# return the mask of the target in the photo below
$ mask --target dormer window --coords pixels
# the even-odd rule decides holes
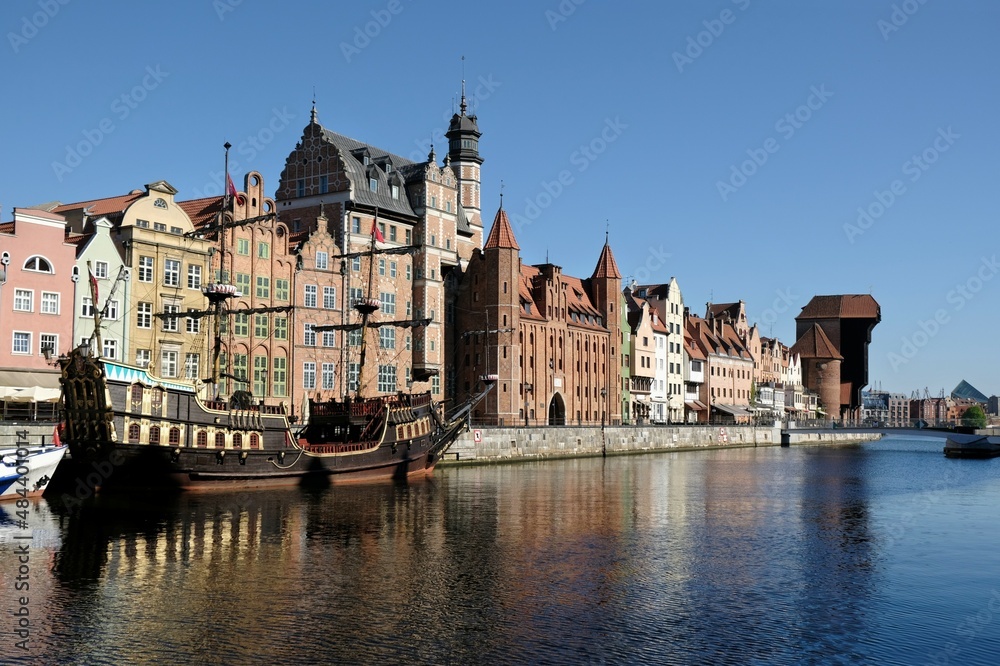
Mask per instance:
[[[370,191],[374,192],[378,192],[378,180],[375,178],[369,178],[369,187]],[[366,159],[367,161],[367,156]]]
[[[363,164],[367,167],[370,163],[370,159],[369,155],[365,154],[363,156]]]
[[[392,168],[393,170],[392,163],[388,161],[387,161],[384,166],[384,170],[386,174],[388,174],[392,173]]]
[[[391,195],[393,199],[399,199],[399,186],[395,184],[394,184],[392,185],[391,186]]]
[[[166,209],[167,205],[163,198],[158,198],[153,201],[153,206],[157,208]]]

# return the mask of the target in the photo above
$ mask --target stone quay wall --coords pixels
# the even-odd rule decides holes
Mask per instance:
[[[28,432],[26,443],[31,446],[38,446],[44,444],[52,444],[56,422],[24,421],[25,422],[10,421],[0,422],[0,450],[16,449],[19,442],[18,433]]]
[[[876,433],[842,433],[794,431],[784,437],[779,427],[745,426],[652,426],[646,427],[624,426],[559,426],[555,427],[501,427],[473,428],[459,436],[445,454],[441,465],[508,462],[543,459],[693,450],[826,443],[842,443],[877,440],[883,435]]]

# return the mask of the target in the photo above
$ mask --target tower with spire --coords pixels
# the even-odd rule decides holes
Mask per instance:
[[[606,230],[606,239],[594,271],[589,281],[594,305],[600,309],[609,332],[608,370],[604,375],[604,383],[598,390],[604,389],[605,393],[602,408],[606,413],[603,420],[609,423],[622,422],[621,400],[611,398],[617,395],[621,382],[621,365],[617,362],[620,352],[618,343],[621,339],[621,275],[610,246],[608,233]]]
[[[445,135],[449,142],[447,157],[451,167],[458,178],[460,203],[467,216],[469,225],[474,232],[478,231],[478,237],[482,238],[483,224],[481,214],[480,188],[481,180],[481,166],[484,161],[479,152],[479,140],[481,135],[475,114],[467,115],[468,107],[465,92],[465,82],[463,78],[459,112],[453,115],[448,130]]]

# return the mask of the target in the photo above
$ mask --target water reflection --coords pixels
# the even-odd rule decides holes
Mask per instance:
[[[886,476],[886,457],[911,454],[860,447],[699,452],[444,470],[428,483],[182,496],[166,500],[99,497],[69,509],[42,501],[31,505],[33,657],[43,663],[151,663],[155,662],[280,663],[620,663],[854,663],[886,660],[906,627],[884,627],[885,600],[897,594],[884,572],[896,560],[878,539],[874,515],[907,482],[897,474]],[[0,581],[10,591],[17,568],[11,508],[0,514]],[[939,459],[913,457],[910,465],[940,465]],[[990,468],[970,468],[965,477],[969,484]],[[912,529],[910,548],[921,548],[918,530]],[[6,593],[3,610],[9,613],[17,603]],[[908,637],[910,641],[934,643],[929,636]]]

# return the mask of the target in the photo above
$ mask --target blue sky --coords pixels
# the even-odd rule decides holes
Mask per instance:
[[[419,157],[447,125],[464,71],[483,135],[483,210],[488,226],[499,203],[500,185],[526,263],[554,262],[573,275],[588,277],[596,264],[606,228],[622,274],[649,283],[677,277],[691,311],[703,315],[706,302],[744,301],[764,333],[794,343],[794,317],[814,294],[871,293],[882,306],[883,322],[872,332],[870,379],[888,391],[951,390],[963,377],[987,394],[1000,393],[1000,350],[990,334],[1000,328],[996,188],[997,110],[1000,106],[1000,3],[979,0],[693,1],[616,3],[587,0],[490,2],[383,0],[336,3],[301,0],[190,0],[180,3],[13,0],[0,5],[3,110],[0,200],[7,221],[12,207],[115,195],[164,178],[188,198],[218,193],[225,140],[233,144],[234,175],[259,169],[273,192],[285,158],[307,123],[314,89],[323,126],[406,157]]]

